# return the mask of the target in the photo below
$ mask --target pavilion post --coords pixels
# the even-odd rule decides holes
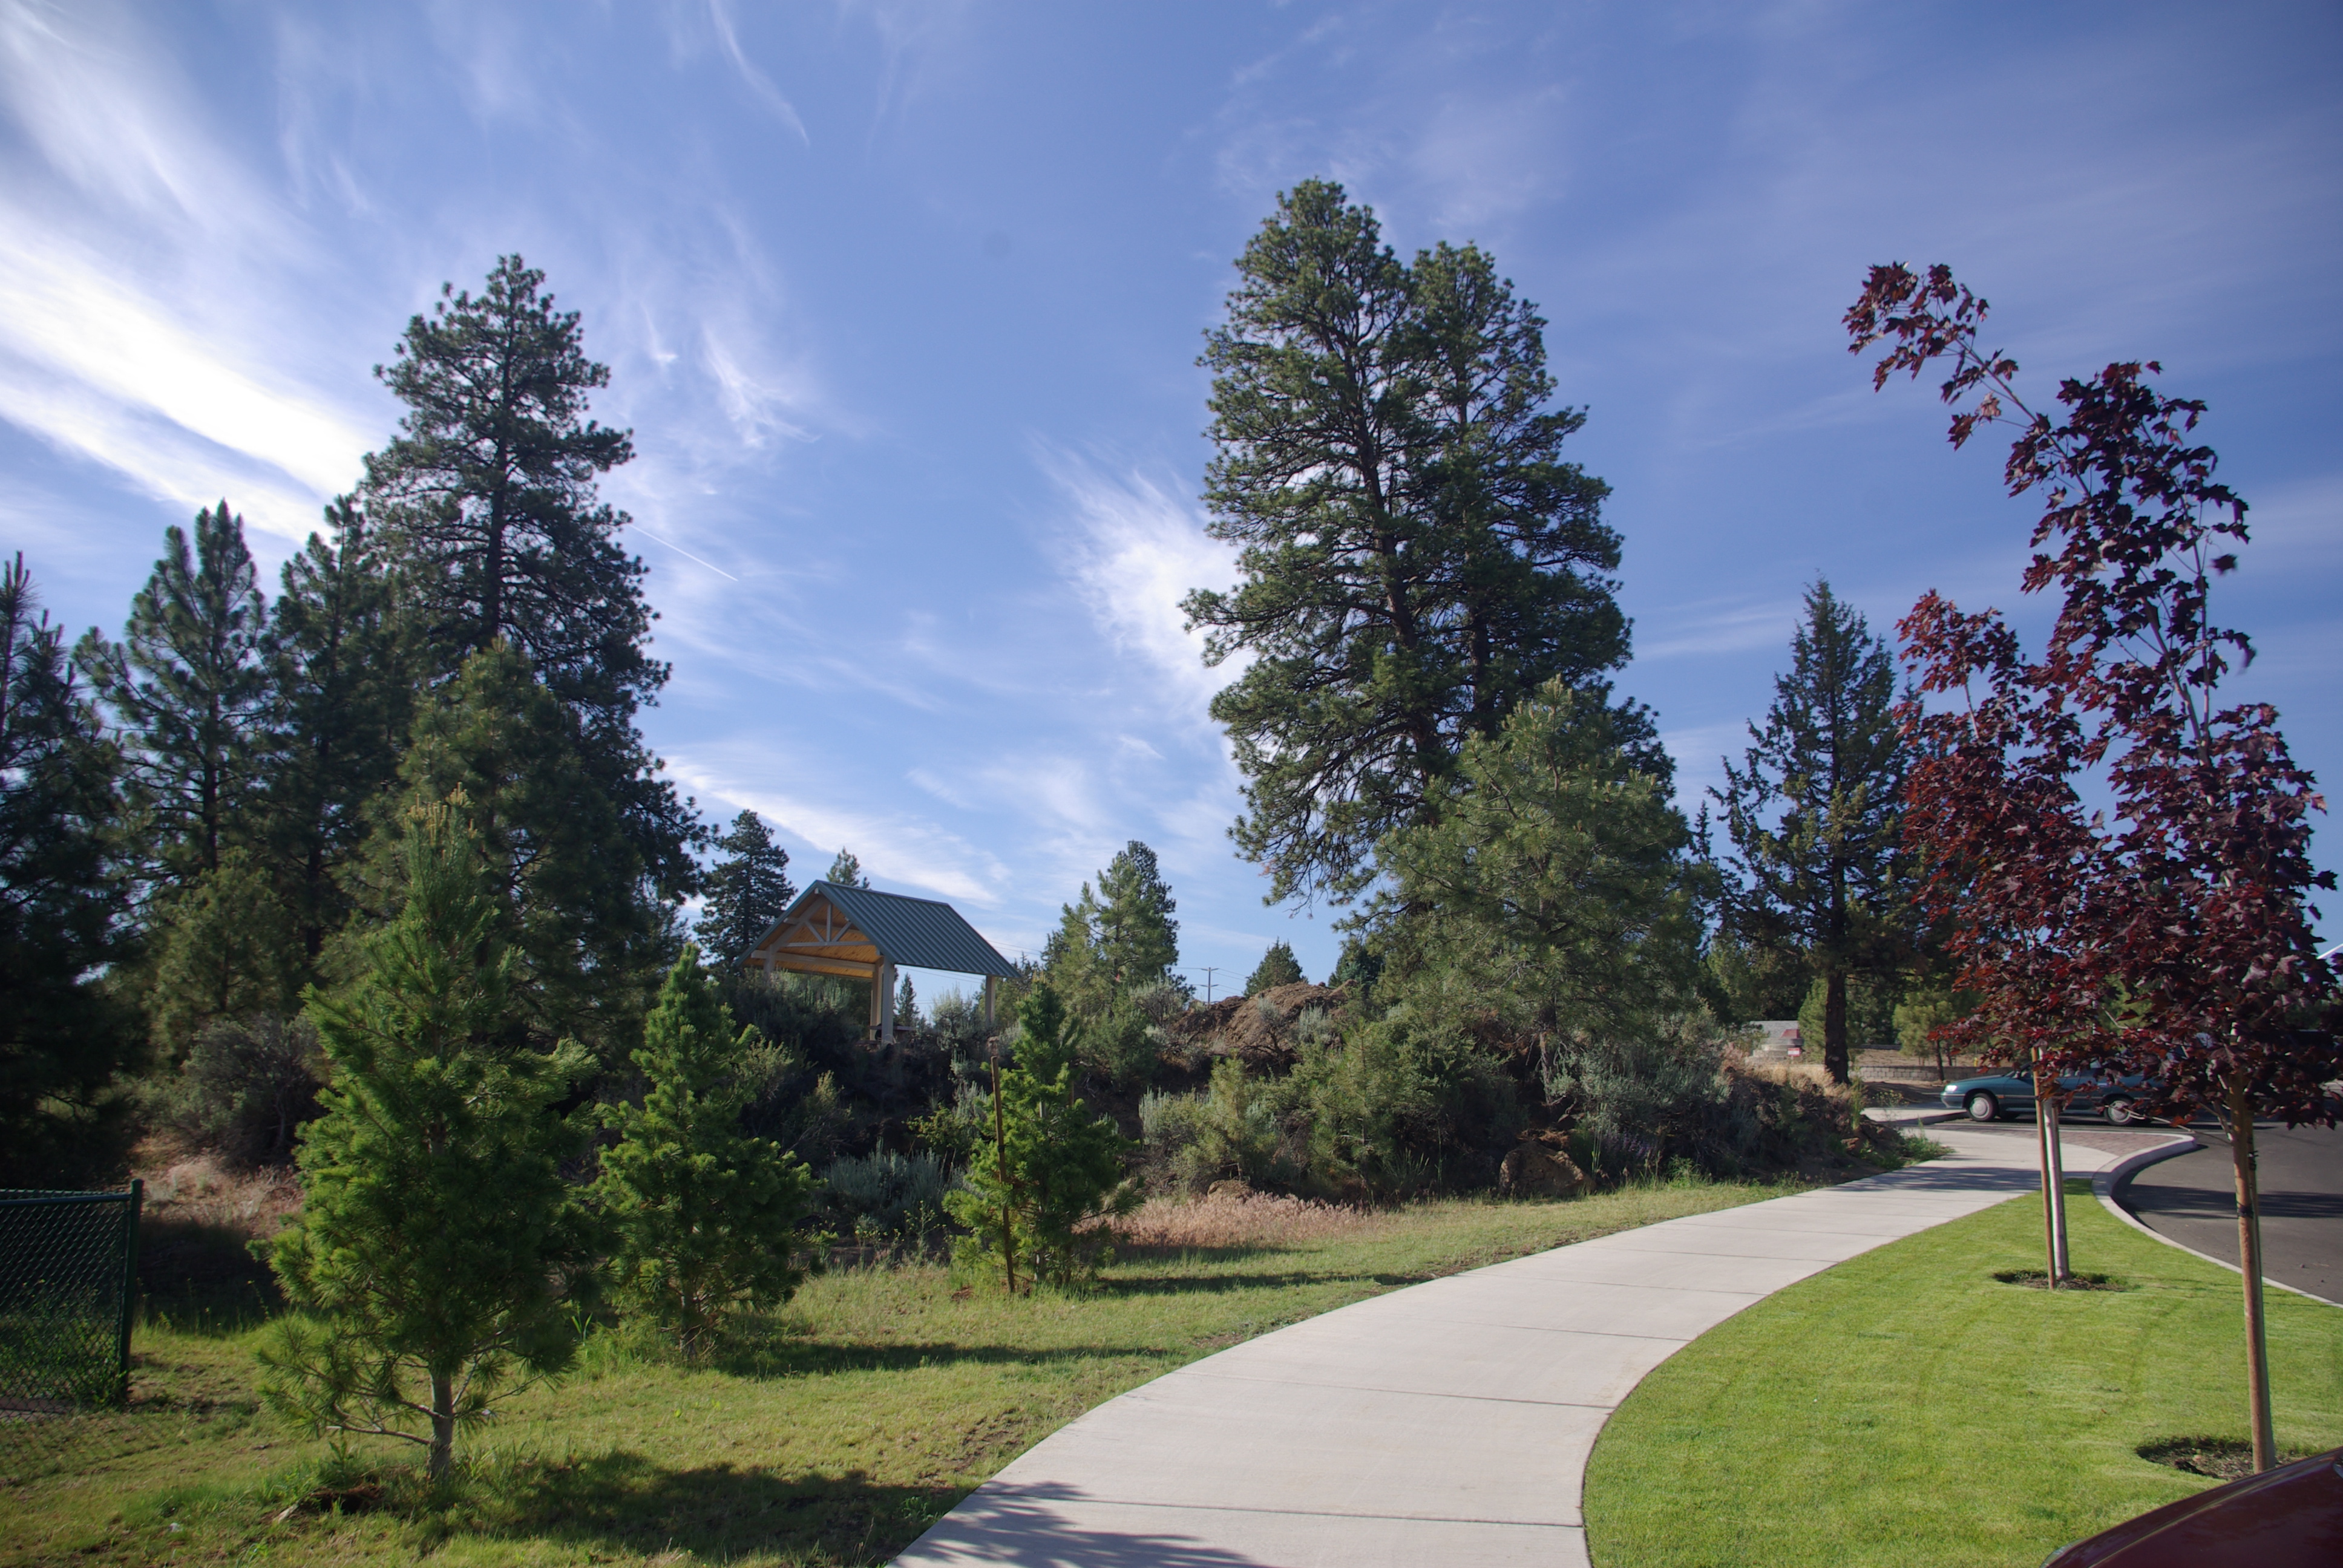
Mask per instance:
[[[998,981],[996,976],[985,975],[983,984],[983,1025],[989,1032],[996,1027]]]
[[[894,1037],[896,976],[893,963],[882,958],[879,967],[880,980],[877,986],[880,1011],[880,1040],[891,1046]]]

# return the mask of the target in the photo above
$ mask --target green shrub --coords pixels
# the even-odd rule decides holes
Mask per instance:
[[[160,1117],[198,1145],[214,1150],[228,1166],[243,1168],[289,1161],[298,1130],[316,1116],[324,1065],[314,1024],[307,1018],[259,1014],[246,1019],[216,1020],[200,1031],[179,1074],[165,1082]]]
[[[1523,1121],[1517,1091],[1502,1066],[1459,1028],[1424,1024],[1405,1008],[1342,1034],[1322,1009],[1303,1010],[1291,1031],[1297,1062],[1284,1078],[1251,1072],[1234,1057],[1215,1063],[1208,1089],[1192,1095],[1149,1095],[1141,1105],[1144,1164],[1151,1185],[1161,1191],[1195,1192],[1222,1179],[1239,1179],[1265,1191],[1346,1199],[1383,1198],[1486,1185]]]
[[[1760,1113],[1751,1093],[1738,1093],[1725,1071],[1725,1040],[1704,1010],[1667,1017],[1644,1029],[1598,1039],[1567,1039],[1553,1051],[1545,1079],[1550,1098],[1569,1105],[1600,1174],[1613,1178],[1654,1174],[1683,1161],[1714,1175],[1740,1171],[1760,1138]]]
[[[1214,1064],[1208,1089],[1192,1094],[1148,1093],[1141,1103],[1142,1163],[1151,1186],[1161,1191],[1195,1194],[1221,1180],[1241,1180],[1256,1188],[1274,1191],[1316,1191],[1327,1185],[1312,1169],[1310,1141],[1306,1132],[1295,1131],[1296,1087],[1292,1081],[1251,1075],[1239,1060],[1225,1057]]]
[[[914,1237],[938,1226],[945,1216],[944,1196],[959,1183],[952,1166],[925,1151],[905,1154],[881,1151],[869,1156],[840,1158],[823,1171],[825,1212],[845,1232]]]
[[[1321,1024],[1297,1032],[1296,1083],[1312,1140],[1313,1174],[1322,1188],[1383,1198],[1485,1187],[1493,1182],[1498,1161],[1523,1122],[1518,1091],[1502,1065],[1466,1031],[1454,1015],[1402,1005],[1338,1038]]]

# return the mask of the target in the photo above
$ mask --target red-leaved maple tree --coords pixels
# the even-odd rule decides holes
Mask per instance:
[[[2016,428],[2004,475],[2011,494],[2042,498],[2022,590],[2063,596],[2046,648],[2030,660],[1996,610],[1970,615],[1931,592],[1900,625],[1924,697],[1906,718],[1921,756],[1909,779],[1906,841],[1926,868],[1925,901],[1948,925],[1958,984],[1984,1000],[1949,1032],[1980,1055],[2029,1063],[2043,1091],[2063,1072],[2144,1074],[2142,1110],[2168,1117],[2215,1116],[2231,1148],[2245,1293],[2249,1404],[2256,1469],[2274,1463],[2262,1302],[2255,1118],[2335,1126],[2338,1105],[2321,1085],[2343,1076],[2336,977],[2316,951],[2310,892],[2337,883],[2309,859],[2311,815],[2325,809],[2309,771],[2293,762],[2269,704],[2220,702],[2221,678],[2253,658],[2249,638],[2210,619],[2209,591],[2247,538],[2245,502],[2216,478],[2217,454],[2194,437],[2206,405],[2160,394],[2147,380],[2160,366],[2122,362],[2058,386],[2059,418],[2019,399],[2014,360],[1977,346],[1987,306],[1939,265],[1922,276],[1901,266],[1877,266],[1845,318],[1854,353],[1884,343],[1874,382],[1943,361],[1956,447],[1990,423]],[[2065,1271],[2054,1236],[2052,1282]]]

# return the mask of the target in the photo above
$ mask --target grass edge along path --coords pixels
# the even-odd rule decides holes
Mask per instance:
[[[1590,1558],[1597,1568],[1719,1568],[1759,1562],[1777,1568],[2011,1564],[2032,1568],[2058,1546],[2217,1483],[2145,1460],[2136,1451],[2158,1440],[2247,1436],[2243,1332],[2237,1276],[2125,1227],[2091,1200],[2088,1181],[2068,1183],[2075,1266],[2107,1275],[2117,1289],[2052,1292],[1995,1280],[1996,1271],[2039,1271],[2040,1198],[2025,1196],[1858,1256],[1766,1298],[1693,1342],[1650,1373],[1605,1424],[1586,1470],[1584,1501]],[[2268,1299],[2278,1444],[2290,1454],[2343,1445],[2343,1310],[2276,1291]]]
[[[353,1464],[255,1408],[251,1332],[196,1332],[154,1325],[139,1334],[131,1412],[84,1421],[68,1463],[0,1465],[21,1475],[0,1491],[0,1562],[353,1563],[428,1554],[441,1565],[561,1563],[621,1557],[779,1565],[881,1563],[1031,1443],[1107,1399],[1232,1343],[1399,1287],[1637,1226],[1781,1196],[1802,1186],[1678,1183],[1649,1185],[1565,1202],[1452,1200],[1333,1221],[1333,1229],[1242,1245],[1139,1250],[1106,1269],[1096,1292],[1009,1301],[980,1289],[960,1296],[941,1268],[850,1269],[812,1280],[796,1301],[710,1365],[687,1369],[598,1333],[568,1379],[511,1402],[508,1413],[458,1449],[459,1481],[443,1495],[425,1499],[398,1444],[353,1442]]]

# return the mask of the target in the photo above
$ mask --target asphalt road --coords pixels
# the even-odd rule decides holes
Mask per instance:
[[[2264,1277],[2343,1305],[2343,1129],[2288,1128],[2272,1121],[2257,1125],[2256,1140],[2263,1218]],[[2237,1264],[2238,1253],[2231,1157],[2226,1140],[2209,1124],[2190,1128],[2206,1147],[2147,1166],[2116,1193],[2117,1201],[2149,1228],[2194,1250]]]

